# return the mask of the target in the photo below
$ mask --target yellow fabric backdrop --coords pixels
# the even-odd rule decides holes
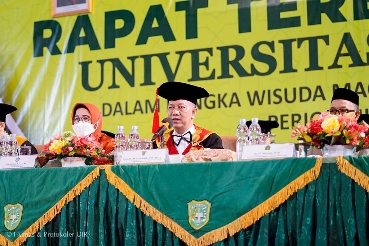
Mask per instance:
[[[358,92],[362,98],[360,107],[364,113],[368,111],[369,105],[366,99],[368,92],[368,24],[369,12],[366,1],[277,1],[242,1],[232,0],[210,1],[133,1],[93,0],[93,13],[52,18],[51,1],[2,0],[0,7],[0,84],[0,95],[4,102],[13,104],[20,109],[13,116],[32,143],[43,143],[64,130],[71,130],[70,109],[75,102],[82,101],[94,103],[103,111],[103,129],[115,132],[117,125],[124,125],[127,134],[132,125],[138,125],[142,138],[151,137],[151,122],[156,88],[165,81],[182,81],[205,87],[211,94],[210,99],[200,101],[200,111],[194,122],[223,135],[234,135],[239,118],[278,119],[281,128],[274,130],[278,142],[291,141],[290,134],[293,124],[300,121],[304,123],[315,113],[328,109],[333,88],[346,86]],[[166,101],[160,99],[160,118],[166,117]]]

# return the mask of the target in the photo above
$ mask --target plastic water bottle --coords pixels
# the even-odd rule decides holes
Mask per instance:
[[[11,134],[9,135],[8,146],[8,151],[10,152],[8,152],[10,156],[17,156],[18,154],[18,142],[16,138],[16,134]]]
[[[251,145],[258,144],[259,144],[259,142],[261,134],[261,128],[259,124],[258,123],[258,118],[252,118],[252,122],[249,128],[249,141]]]
[[[8,138],[7,134],[3,134],[1,137],[0,142],[0,155],[3,156],[7,156],[8,154]]]
[[[298,153],[298,157],[302,158],[306,157],[305,149],[304,148],[303,141],[301,140],[299,140]]]
[[[118,130],[116,134],[115,135],[115,141],[114,160],[114,164],[120,164],[121,156],[123,154],[122,151],[126,150],[126,137],[124,131],[124,127],[122,126],[118,126]]]
[[[130,131],[128,142],[128,150],[139,150],[140,148],[140,137],[138,131],[138,126],[132,126],[131,133]]]
[[[246,124],[246,119],[240,119],[239,124],[237,127],[236,132],[237,139],[236,146],[237,159],[240,160],[243,151],[243,147],[248,144],[248,128]]]

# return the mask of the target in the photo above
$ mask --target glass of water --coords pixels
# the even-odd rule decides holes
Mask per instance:
[[[140,142],[141,148],[141,149],[146,150],[144,149],[148,150],[146,149],[151,149],[153,148],[152,141],[149,139],[144,139],[144,140]]]
[[[19,153],[21,155],[31,155],[31,147],[29,146],[20,146]]]

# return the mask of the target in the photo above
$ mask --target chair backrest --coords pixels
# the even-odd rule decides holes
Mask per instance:
[[[44,145],[43,144],[41,145],[34,145],[34,146],[39,154],[40,153],[43,151]]]
[[[101,132],[112,138],[115,138],[115,134],[111,132],[107,131],[101,130]]]
[[[236,145],[237,137],[235,136],[221,136],[223,147],[224,149],[228,149],[234,151],[236,151]]]

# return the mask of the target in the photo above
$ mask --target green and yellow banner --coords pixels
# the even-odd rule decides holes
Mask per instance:
[[[263,120],[278,120],[280,127],[272,131],[277,135],[277,142],[290,142],[291,127],[299,122],[306,123],[315,113],[328,110],[333,90],[338,87],[350,88],[360,95],[360,108],[364,114],[368,112],[369,104],[366,99],[368,94],[369,10],[367,0],[296,1],[286,0],[251,0],[141,1],[92,0],[92,12],[52,17],[52,7],[56,0],[43,1],[3,0],[0,5],[0,96],[3,101],[20,108],[13,116],[30,141],[36,144],[42,144],[58,133],[71,129],[70,111],[75,102],[89,102],[98,106],[102,111],[104,129],[115,133],[117,125],[124,125],[127,134],[132,125],[138,125],[142,139],[151,137],[151,124],[156,88],[165,81],[179,81],[205,87],[212,96],[198,101],[200,110],[194,123],[223,135],[234,135],[239,119],[257,117]],[[160,118],[166,117],[166,100],[160,99]]]

